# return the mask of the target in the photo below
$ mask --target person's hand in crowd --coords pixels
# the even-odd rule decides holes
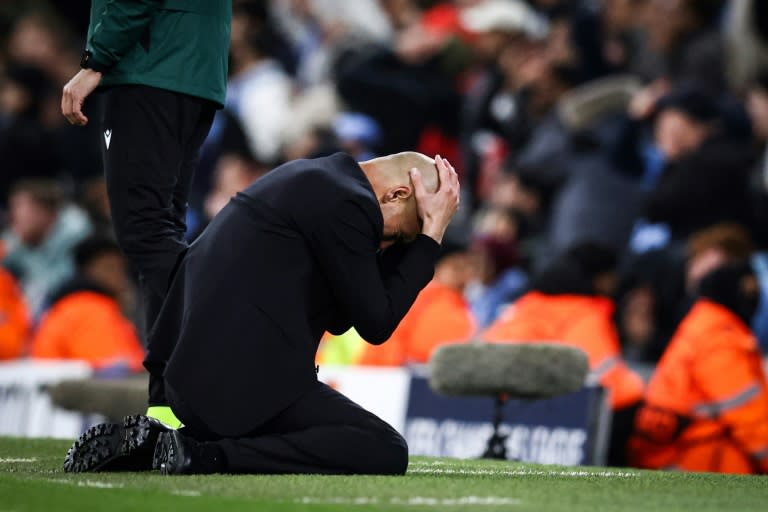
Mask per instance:
[[[435,159],[439,182],[437,190],[431,193],[426,190],[423,184],[421,174],[418,169],[412,169],[410,173],[413,185],[418,214],[422,221],[422,233],[441,243],[446,229],[451,219],[457,210],[459,205],[460,190],[459,179],[455,170],[447,160],[437,155]]]
[[[417,24],[403,31],[400,35],[396,43],[395,48],[397,54],[405,63],[416,64],[426,61],[440,51],[445,45],[448,37],[444,34],[428,30]]]
[[[656,80],[647,86],[639,90],[631,99],[628,108],[629,117],[638,120],[646,119],[654,113],[658,101],[671,90],[671,86],[668,80],[662,78]]]
[[[81,69],[63,88],[61,107],[62,113],[71,124],[81,126],[88,124],[88,118],[83,114],[82,109],[85,100],[95,89],[101,81],[102,75],[100,72],[89,69]]]

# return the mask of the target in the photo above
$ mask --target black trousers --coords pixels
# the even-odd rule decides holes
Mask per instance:
[[[199,150],[209,131],[216,108],[213,102],[179,93],[140,85],[122,85],[108,88],[102,92],[101,147],[112,217],[117,240],[132,267],[138,272],[143,315],[141,329],[145,340],[158,315],[179,258],[187,248],[184,238],[186,227],[185,217],[189,192]],[[161,375],[150,375],[150,405],[166,404]]]
[[[210,430],[188,407],[172,388],[167,388],[168,396],[173,410],[184,424],[181,432],[197,440],[214,444],[220,448],[226,458],[226,471],[232,473],[279,474],[284,473],[345,474],[378,474],[399,475],[405,473],[408,463],[408,450],[406,442],[396,430],[382,420],[323,383],[317,382],[311,390],[275,417],[249,434],[238,438],[223,438]]]

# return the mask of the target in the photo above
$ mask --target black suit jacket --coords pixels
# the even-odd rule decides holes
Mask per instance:
[[[155,375],[164,373],[166,382],[191,411],[214,432],[223,436],[237,436],[256,429],[308,390],[316,380],[315,354],[323,332],[341,333],[353,325],[364,339],[377,344],[387,340],[424,286],[431,280],[439,245],[423,234],[405,248],[378,252],[383,229],[382,213],[370,184],[357,163],[346,154],[335,154],[330,157],[290,162],[272,171],[232,199],[191,247],[180,264],[165,303],[150,336],[150,350],[144,365]]]

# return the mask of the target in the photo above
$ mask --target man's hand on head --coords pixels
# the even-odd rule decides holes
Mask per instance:
[[[455,170],[447,160],[437,155],[434,160],[437,169],[439,185],[436,191],[431,193],[426,190],[422,182],[421,172],[415,168],[410,171],[418,213],[423,222],[422,233],[441,243],[446,229],[451,219],[457,210],[459,205],[460,188],[458,176]]]
[[[82,69],[64,86],[62,95],[61,108],[63,114],[72,125],[84,126],[88,123],[88,119],[82,112],[82,107],[85,100],[95,89],[101,81],[102,73],[91,69]]]

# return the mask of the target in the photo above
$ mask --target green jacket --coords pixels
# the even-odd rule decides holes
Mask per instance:
[[[222,106],[225,100],[232,9],[231,0],[92,0],[90,22],[86,48],[92,52],[92,60],[107,69],[102,79],[101,86],[131,84],[141,84],[212,100]]]

